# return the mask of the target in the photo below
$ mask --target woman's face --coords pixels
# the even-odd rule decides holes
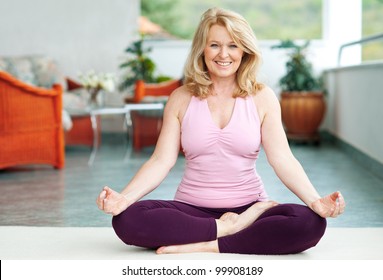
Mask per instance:
[[[218,25],[213,25],[208,32],[208,36],[206,45],[204,49],[204,57],[205,63],[207,67],[211,77],[222,78],[231,77],[235,76],[241,62],[243,54],[243,50],[242,50],[236,45],[225,27]]]

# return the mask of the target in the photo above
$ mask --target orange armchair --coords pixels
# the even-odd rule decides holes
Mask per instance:
[[[144,83],[144,81],[140,80],[139,79],[136,83],[134,95],[134,102],[141,102],[145,97],[150,96],[160,97],[161,96],[168,96],[176,89],[182,85],[182,81],[181,79],[179,80],[172,80],[166,81],[159,83]]]
[[[32,164],[46,164],[54,166],[57,170],[64,167],[65,161],[64,138],[62,124],[62,86],[57,84],[49,89],[33,86],[19,80],[4,71],[0,71],[0,169],[17,165]]]
[[[153,146],[156,144],[162,125],[162,112],[138,111],[132,111],[131,114],[133,130],[133,147],[137,152],[146,146]],[[166,99],[160,97],[167,97],[176,89],[182,85],[182,79],[178,80],[172,80],[159,83],[145,83],[141,80],[137,81],[133,98],[129,98],[125,99],[126,103],[155,102],[166,102]]]

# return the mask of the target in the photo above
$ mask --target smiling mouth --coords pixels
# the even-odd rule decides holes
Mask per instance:
[[[216,61],[217,64],[221,66],[228,66],[233,62],[224,62]]]

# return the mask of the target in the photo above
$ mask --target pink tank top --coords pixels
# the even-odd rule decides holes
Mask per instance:
[[[233,113],[227,126],[221,129],[213,122],[206,98],[201,100],[193,96],[187,109],[181,125],[181,139],[186,161],[185,173],[175,195],[175,200],[203,207],[215,208],[238,207],[256,201],[263,201],[268,199],[261,178],[256,172],[255,163],[260,151],[261,137],[260,122],[256,107],[252,98],[236,98]]]

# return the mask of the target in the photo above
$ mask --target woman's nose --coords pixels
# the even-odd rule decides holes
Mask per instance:
[[[223,46],[220,51],[220,56],[221,58],[225,58],[229,56],[228,49],[224,46]]]

